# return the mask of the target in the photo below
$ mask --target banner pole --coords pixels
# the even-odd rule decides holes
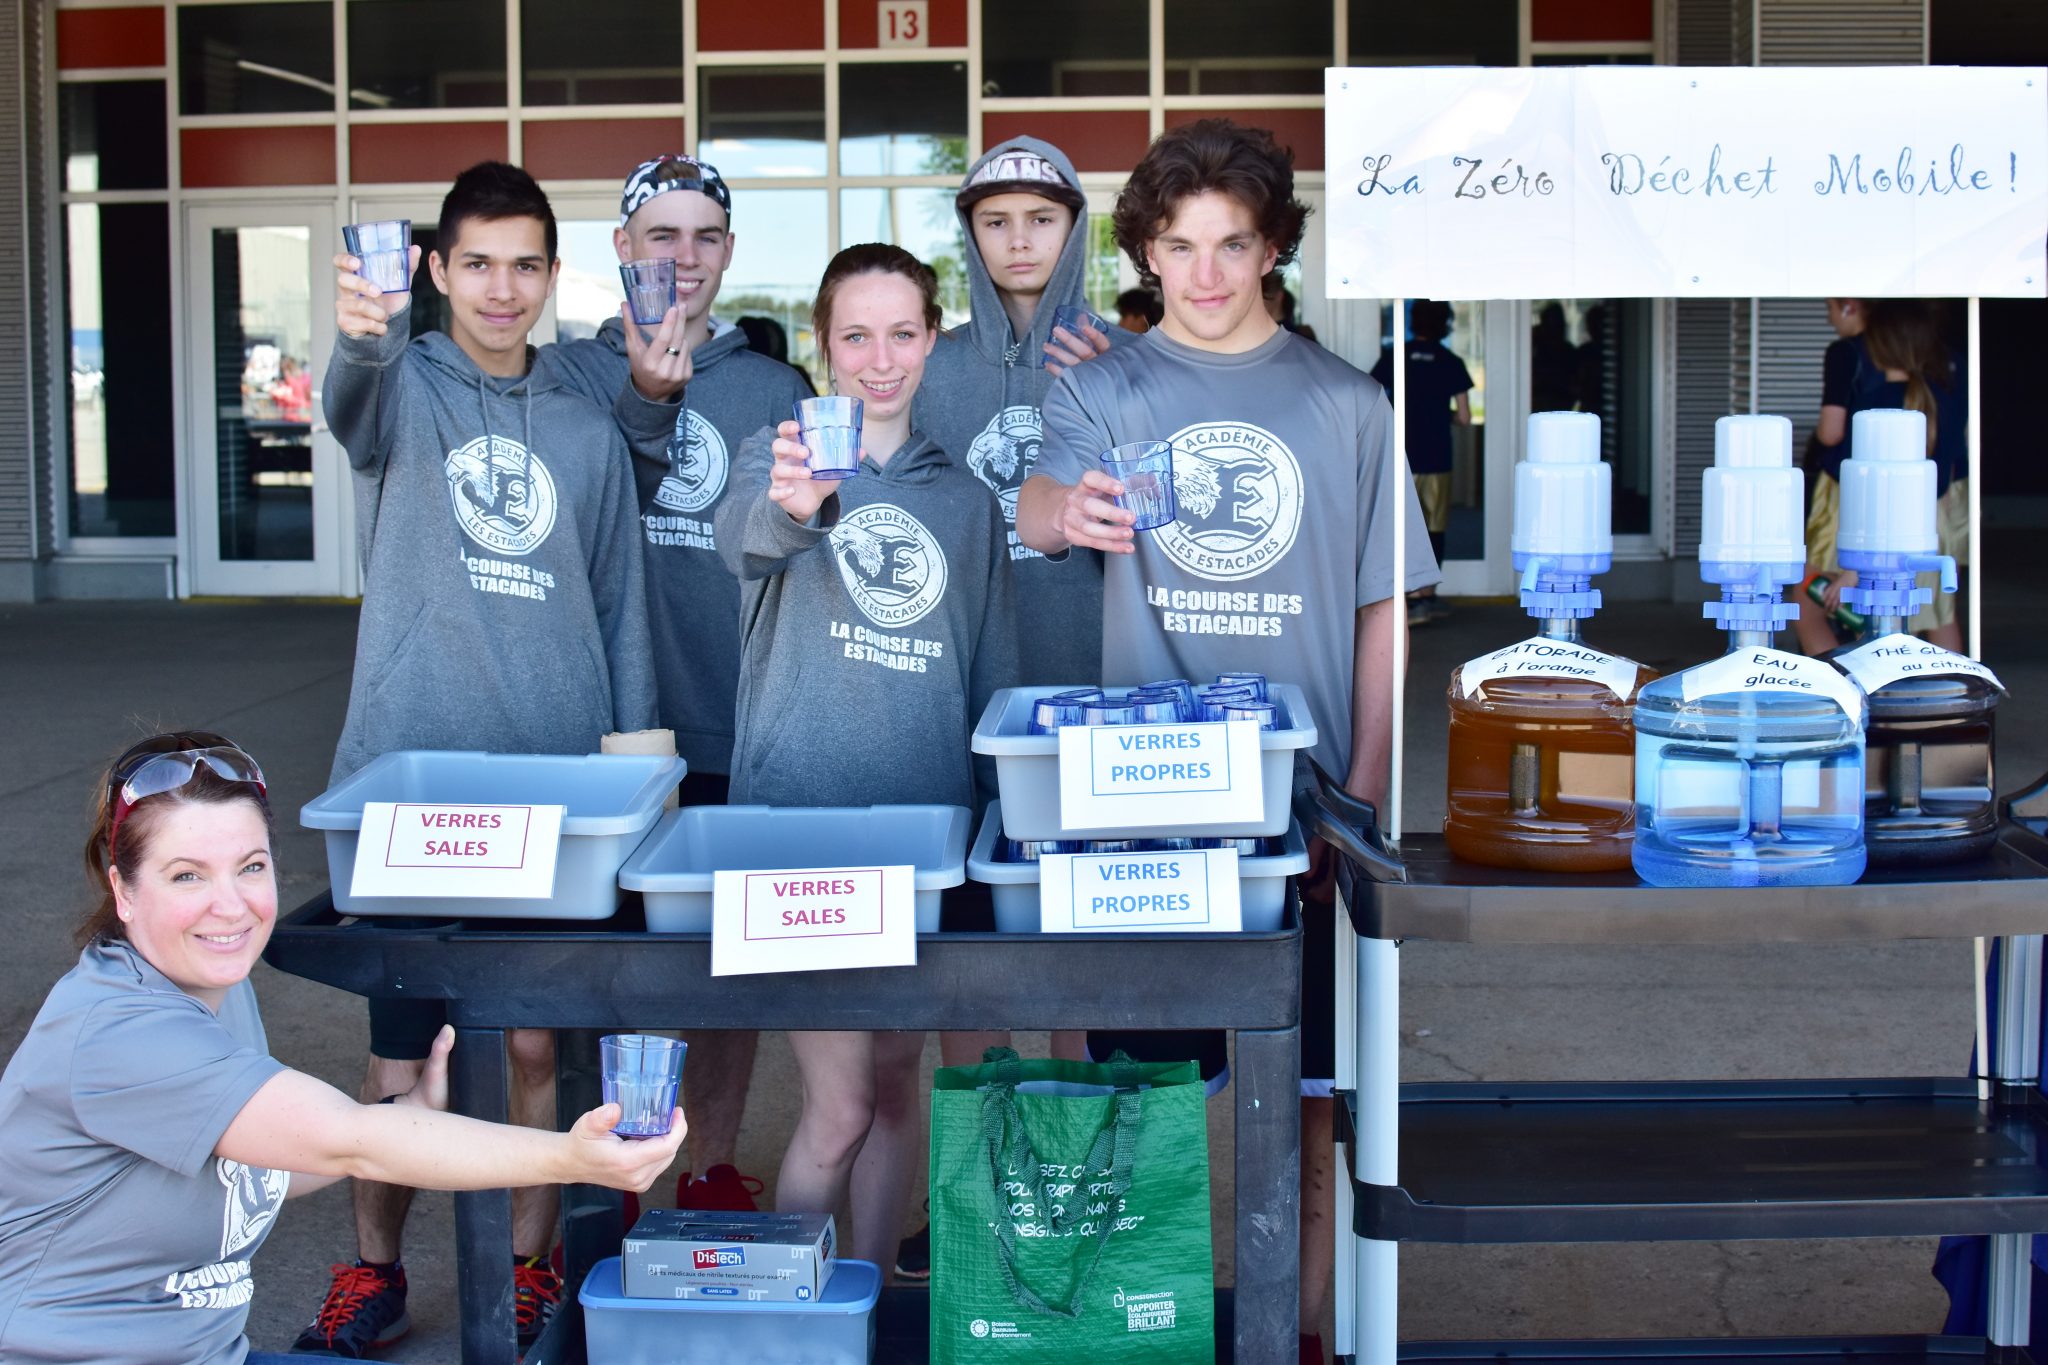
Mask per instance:
[[[1967,481],[1969,569],[1965,609],[1967,624],[1966,649],[1972,659],[1982,659],[1981,609],[1984,553],[1981,530],[1981,297],[1973,295],[1967,301]],[[1988,941],[1980,936],[1973,941],[1977,1080],[1979,1101],[1989,1101],[1992,1091],[1988,994]]]
[[[1406,500],[1408,464],[1405,435],[1405,416],[1407,404],[1406,343],[1407,298],[1397,298],[1392,302],[1391,353],[1392,393],[1393,495],[1389,500],[1393,522],[1393,624],[1390,691],[1391,729],[1388,784],[1382,829],[1389,846],[1398,854],[1402,828],[1405,724],[1405,675],[1408,651],[1405,570],[1406,542]]]

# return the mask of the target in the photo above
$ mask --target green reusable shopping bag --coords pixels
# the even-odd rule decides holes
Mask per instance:
[[[1010,1049],[991,1048],[982,1066],[940,1069],[934,1080],[929,1198],[932,1251],[930,1360],[936,1365],[1036,1362],[1151,1362],[1186,1365],[1214,1360],[1213,1283],[1204,1089],[1195,1063],[1139,1064],[1119,1054],[1107,1065],[1019,1059]]]

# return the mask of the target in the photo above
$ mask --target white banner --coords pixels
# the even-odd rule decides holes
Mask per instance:
[[[1887,66],[1864,68],[1671,67],[1330,69],[1326,74],[1328,295],[1347,298],[1505,299],[1643,297],[2048,296],[2048,69]]]

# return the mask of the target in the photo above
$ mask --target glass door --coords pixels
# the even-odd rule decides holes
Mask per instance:
[[[333,342],[332,259],[339,239],[331,206],[280,202],[188,208],[185,233],[191,461],[188,589],[198,595],[352,595],[358,590],[344,456],[327,427],[317,393]]]

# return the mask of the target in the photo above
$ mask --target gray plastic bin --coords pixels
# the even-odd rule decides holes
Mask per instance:
[[[460,918],[605,919],[617,911],[617,871],[654,826],[666,800],[686,774],[681,758],[640,755],[507,755],[472,752],[400,751],[379,757],[302,808],[301,825],[324,832],[334,907],[344,914]],[[364,805],[371,802],[421,802],[459,804],[559,804],[565,807],[552,897],[542,899],[353,897],[350,890]]]
[[[1155,837],[1168,832],[1155,827],[1063,828],[1060,823],[1058,734],[1028,734],[1031,704],[1040,697],[1070,689],[1066,685],[1000,689],[991,698],[972,736],[972,751],[995,758],[1005,834],[1021,841]],[[1277,836],[1288,828],[1295,752],[1315,746],[1318,733],[1299,686],[1269,683],[1269,693],[1284,726],[1260,734],[1264,815],[1257,821],[1180,827],[1169,832],[1192,837]]]
[[[618,872],[619,886],[643,894],[647,927],[654,932],[710,933],[715,873],[721,870],[796,869],[904,865],[915,867],[917,932],[938,932],[941,890],[963,884],[972,814],[966,807],[939,805],[884,805],[868,807],[830,808],[747,806],[695,806],[672,812]]]
[[[1040,932],[1040,865],[997,860],[997,840],[1002,837],[1003,814],[1000,801],[990,803],[967,863],[968,877],[991,887],[997,931],[1007,933]],[[1250,933],[1278,931],[1285,913],[1287,877],[1307,872],[1310,862],[1301,826],[1291,822],[1283,837],[1283,853],[1270,857],[1239,857],[1242,928]]]
[[[612,1257],[597,1261],[577,1291],[583,1315],[587,1359],[596,1365],[869,1365],[874,1356],[880,1273],[871,1262],[840,1259],[816,1303],[747,1302],[737,1297],[731,1300],[626,1298],[622,1292],[620,1259]]]

